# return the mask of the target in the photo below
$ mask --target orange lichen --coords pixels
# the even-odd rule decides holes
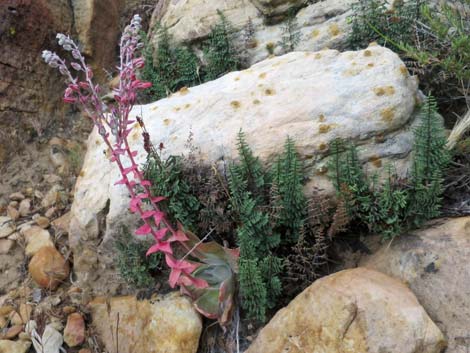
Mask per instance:
[[[378,168],[382,167],[382,159],[381,161],[380,157],[375,155],[376,156],[372,156],[369,158],[369,162],[373,164],[376,168]]]
[[[324,134],[329,132],[332,128],[332,126],[330,125],[325,124],[321,124],[319,127],[319,133]]]
[[[388,123],[392,122],[394,117],[395,117],[395,109],[390,107],[382,110],[380,114],[381,114],[382,120]]]
[[[374,88],[374,93],[378,96],[382,96],[387,95],[385,96],[390,96],[395,94],[395,88],[392,86],[387,86],[383,87],[378,87]]]
[[[271,88],[267,88],[264,92],[266,95],[271,96],[275,94],[275,90]]]
[[[341,32],[341,31],[337,23],[334,23],[329,26],[329,31],[332,36],[338,36]]]
[[[320,33],[319,29],[314,29],[311,34],[312,38],[314,38],[318,37]]]
[[[238,101],[233,101],[230,103],[233,108],[236,109],[240,108],[241,107],[241,103]]]

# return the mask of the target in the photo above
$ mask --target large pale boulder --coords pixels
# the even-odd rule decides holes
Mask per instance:
[[[196,353],[202,328],[202,320],[193,307],[189,299],[176,293],[165,295],[151,301],[139,301],[134,297],[98,298],[91,302],[90,306],[94,329],[107,351],[112,352],[116,351],[116,334],[119,338],[119,353],[143,352],[148,353]]]
[[[132,115],[142,114],[155,146],[164,143],[166,155],[187,153],[187,140],[192,132],[194,139],[194,146],[200,150],[201,156],[207,163],[222,163],[236,156],[236,138],[240,128],[245,132],[248,143],[263,161],[270,161],[282,150],[284,141],[288,135],[294,139],[309,178],[307,189],[315,186],[331,190],[331,184],[325,175],[329,144],[336,138],[343,138],[360,145],[360,157],[371,171],[378,171],[389,162],[393,163],[398,173],[403,176],[407,174],[413,141],[412,125],[416,122],[414,114],[419,93],[415,79],[410,77],[402,61],[390,50],[375,45],[364,51],[340,53],[331,49],[315,53],[297,52],[266,60],[245,71],[231,73],[217,80],[179,92],[166,99],[133,109]],[[106,157],[106,148],[95,130],[89,137],[87,153],[82,171],[76,185],[71,215],[69,239],[74,253],[74,269],[83,286],[86,282],[98,289],[104,283],[116,282],[98,279],[111,273],[106,271],[111,267],[114,254],[112,245],[121,223],[133,224],[128,211],[129,198],[125,187],[113,185],[119,179],[118,170]],[[143,148],[140,128],[136,125],[130,136],[130,144],[138,151],[137,160],[140,164],[145,162],[146,154]],[[110,290],[109,286],[103,287],[103,291]]]
[[[441,353],[446,343],[443,335],[426,313],[412,292],[402,283],[381,273],[363,268],[342,271],[318,280],[298,296],[285,308],[279,311],[274,317],[261,331],[246,353],[303,353],[307,352],[316,353],[381,353],[385,352],[408,353]]]
[[[449,346],[446,353],[457,353],[464,352],[470,345],[469,331],[470,323],[470,216],[456,219],[446,219],[435,221],[427,228],[395,238],[391,244],[385,244],[376,253],[363,259],[360,265],[377,270],[399,279],[408,284],[430,316],[448,338]]]
[[[234,36],[242,50],[246,50],[246,60],[250,65],[265,59],[272,54],[282,54],[282,48],[280,42],[287,22],[278,22],[271,24],[263,17],[284,12],[293,6],[305,5],[307,1],[301,0],[286,1],[282,0],[234,0],[230,1],[208,0],[181,0],[179,1],[163,1],[155,12],[152,20],[154,24],[158,22],[167,27],[175,42],[180,43],[191,43],[198,47],[201,41],[205,39],[212,29],[220,20],[217,11],[222,11],[236,32]],[[347,19],[351,14],[351,5],[355,0],[327,0],[307,5],[296,14],[295,20],[300,36],[296,50],[316,51],[326,48],[343,49],[345,46],[350,26]],[[244,49],[245,31],[250,20],[255,31],[249,47]],[[156,32],[153,32],[152,42],[156,44],[157,40]]]

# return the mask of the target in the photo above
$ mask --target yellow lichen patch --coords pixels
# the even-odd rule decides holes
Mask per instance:
[[[179,107],[175,107],[174,106],[173,111],[177,112],[181,110],[181,108]]]
[[[192,105],[188,103],[186,104],[185,104],[184,108],[187,109],[189,109],[191,106]]]
[[[98,145],[100,145],[101,141],[99,140],[95,140],[95,144]]]
[[[373,164],[376,168],[378,168],[382,167],[382,162],[379,156],[373,156],[369,158],[369,162]]]
[[[81,170],[79,174],[79,177],[84,177],[85,175],[85,171],[83,170]]]
[[[151,111],[156,111],[158,108],[158,106],[153,106],[155,107],[151,107]]]
[[[270,96],[275,95],[275,90],[271,88],[267,88],[264,92],[266,96],[267,95]]]
[[[320,35],[320,30],[318,29],[314,29],[311,34],[311,37],[315,39],[316,38]]]
[[[371,42],[369,45],[369,47],[379,46],[378,45],[378,43],[374,41],[375,42]]]
[[[351,77],[359,75],[362,71],[362,69],[360,68],[353,68],[346,70],[343,72],[343,76],[347,77]]]
[[[326,119],[324,115],[325,114],[320,114],[319,118],[318,118],[320,122],[324,122]]]
[[[261,73],[259,76],[260,79],[262,79],[266,78],[267,74],[264,72],[265,73]]]
[[[332,36],[338,36],[341,32],[341,31],[337,23],[334,23],[329,26],[329,31]]]
[[[238,76],[234,78],[235,81],[239,81],[240,80],[240,76],[239,78]]]
[[[230,103],[233,108],[235,109],[239,109],[241,107],[241,103],[238,101],[233,101]]]
[[[319,133],[324,134],[329,132],[332,128],[332,126],[327,124],[321,124],[319,127]]]
[[[367,65],[369,69],[370,68],[374,67],[374,63],[370,62],[372,63],[368,63]]]
[[[381,116],[382,120],[388,123],[392,122],[394,117],[395,117],[395,109],[390,107],[382,110],[380,114],[381,114]]]
[[[408,76],[408,70],[405,65],[400,66],[400,70],[399,68],[401,74],[404,76]]]
[[[134,127],[135,129],[140,127],[139,123],[137,122],[133,125],[133,129]]]
[[[189,88],[185,86],[183,87],[179,90],[180,95],[181,94],[182,95],[187,95],[185,94],[189,93]]]
[[[372,55],[372,51],[367,49],[367,50],[364,51],[364,56],[367,57],[371,57]]]
[[[319,59],[321,59],[322,55],[320,53],[316,53],[314,58],[318,60]]]
[[[255,105],[258,105],[262,102],[260,100],[256,99],[254,100],[253,101],[254,106]]]
[[[171,123],[171,120],[167,118],[168,119],[164,119],[163,122],[164,125],[167,126]]]
[[[321,151],[323,151],[327,149],[328,147],[328,145],[324,143],[320,143],[318,146],[318,149]]]
[[[378,87],[374,88],[374,93],[378,96],[382,96],[387,95],[385,96],[390,96],[395,94],[395,88],[392,86],[387,86],[383,87]]]

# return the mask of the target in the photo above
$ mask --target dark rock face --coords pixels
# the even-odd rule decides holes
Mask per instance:
[[[61,101],[61,94],[63,87],[60,76],[42,63],[41,52],[47,48],[55,48],[55,33],[60,31],[70,32],[72,25],[72,11],[66,0],[5,0],[0,3],[0,66],[0,147],[0,163],[8,152],[8,147],[25,138],[33,130],[40,135],[51,121],[63,115],[64,107]]]

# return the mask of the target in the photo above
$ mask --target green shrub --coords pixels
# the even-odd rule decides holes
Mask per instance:
[[[148,288],[154,286],[155,280],[152,275],[160,269],[161,261],[162,257],[160,253],[146,256],[147,249],[153,244],[149,241],[139,241],[133,238],[130,232],[127,228],[123,227],[119,236],[114,245],[117,252],[115,263],[121,276],[128,284],[137,288]]]
[[[278,44],[282,47],[284,53],[288,53],[294,51],[296,46],[300,43],[301,35],[298,23],[295,15],[296,15],[295,11],[291,9],[288,14],[287,20],[286,21],[282,28],[282,35],[281,39]]]

